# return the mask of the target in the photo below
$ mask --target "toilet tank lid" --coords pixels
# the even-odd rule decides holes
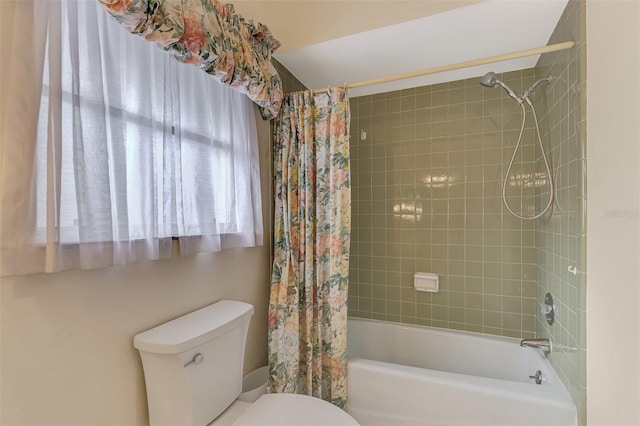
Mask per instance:
[[[183,352],[205,343],[237,326],[252,315],[254,310],[252,305],[242,302],[223,300],[180,317],[151,329],[138,334],[134,338],[134,347],[143,352],[170,354]]]

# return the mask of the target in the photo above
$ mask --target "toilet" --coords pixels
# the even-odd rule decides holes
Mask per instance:
[[[253,403],[235,402],[241,391],[245,345],[249,323],[254,311],[252,305],[235,301],[220,301],[134,336],[134,347],[140,352],[146,384],[150,425],[206,425],[212,423],[228,409],[237,408],[232,424],[236,426],[279,425],[340,426],[359,425],[352,417],[339,408],[325,401],[310,396],[289,394],[265,394]]]

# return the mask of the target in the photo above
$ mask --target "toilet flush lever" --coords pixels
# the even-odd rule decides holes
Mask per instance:
[[[200,353],[196,353],[191,360],[184,365],[184,367],[187,367],[193,364],[193,365],[197,365],[202,363],[204,359],[204,355],[203,355]]]

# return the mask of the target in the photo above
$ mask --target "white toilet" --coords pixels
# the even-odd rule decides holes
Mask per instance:
[[[253,314],[253,305],[234,301],[221,301],[136,335],[133,344],[140,351],[146,383],[150,425],[206,425],[212,422],[234,403],[241,391],[245,344],[250,319]],[[325,401],[308,396],[288,394],[268,394],[261,396],[254,404],[238,403],[244,404],[239,416],[234,416],[233,425],[241,426],[272,425],[313,425],[324,426],[359,425],[356,421],[344,411]]]

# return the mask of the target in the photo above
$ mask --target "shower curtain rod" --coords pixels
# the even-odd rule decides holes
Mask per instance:
[[[575,41],[567,41],[565,42],[529,49],[478,59],[442,66],[427,69],[419,71],[378,78],[343,85],[346,89],[378,84],[421,76],[465,68],[524,57],[569,49],[575,46]],[[311,92],[318,93],[328,92],[328,88],[316,89]]]

